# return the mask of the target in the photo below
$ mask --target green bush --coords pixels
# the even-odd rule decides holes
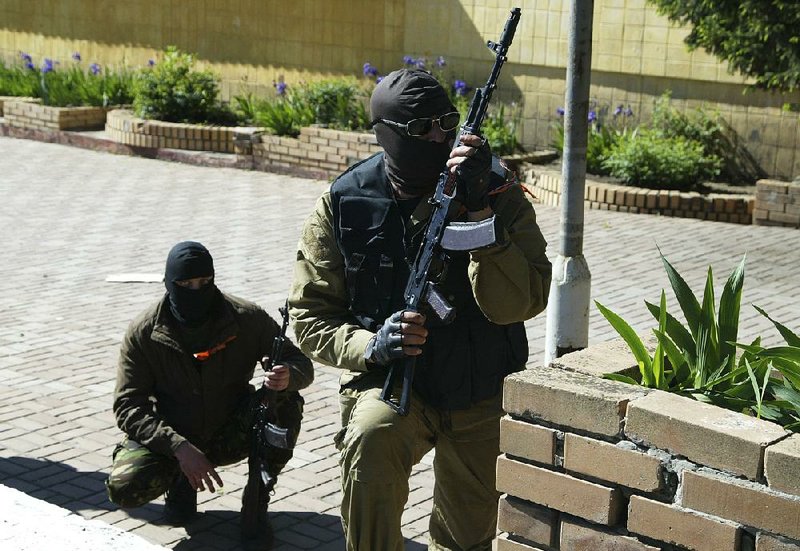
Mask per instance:
[[[367,106],[369,95],[354,79],[341,78],[316,81],[303,84],[292,93],[295,103],[299,106],[304,106],[313,113],[313,123],[342,130],[366,129],[370,121]]]
[[[22,54],[21,61],[16,63],[6,63],[0,60],[0,95],[8,96],[31,97],[39,97],[39,75],[30,58],[27,54]]]
[[[659,324],[653,332],[657,340],[656,349],[651,356],[640,338],[622,318],[598,302],[598,309],[630,347],[639,367],[639,380],[620,374],[605,374],[606,378],[677,393],[694,399],[776,422],[793,431],[800,430],[800,337],[756,307],[758,311],[772,321],[786,341],[787,346],[763,349],[760,337],[749,345],[737,343],[741,299],[745,273],[745,258],[726,280],[717,310],[712,270],[710,266],[701,303],[678,272],[662,255],[662,260],[675,295],[687,322],[686,326],[668,313],[665,294],[662,290],[659,306],[646,302],[646,306]],[[737,360],[737,348],[743,351]]]
[[[130,104],[133,99],[133,89],[134,73],[126,69],[117,70],[103,69],[97,64],[91,64],[88,70],[84,70],[80,63],[75,63],[65,69],[55,69],[46,71],[44,66],[40,78],[40,90],[39,95],[45,105],[58,106],[104,106]]]
[[[41,97],[43,104],[53,106],[103,106],[127,104],[132,103],[132,96],[134,73],[126,69],[114,70],[104,69],[94,62],[84,69],[79,53],[73,54],[73,61],[63,69],[59,63],[50,59],[45,59],[40,68],[36,67],[28,54],[22,53],[20,57],[20,63],[6,65],[0,61],[0,95]]]
[[[629,106],[626,110],[622,105],[618,105],[609,116],[610,106],[597,107],[596,103],[592,104],[588,116],[589,126],[587,140],[586,163],[586,171],[591,174],[604,176],[610,174],[610,170],[606,167],[604,163],[613,147],[623,138],[630,134],[630,118],[634,115]],[[551,145],[562,156],[564,145],[564,119],[559,119],[554,126],[554,140]],[[557,112],[561,118],[564,114],[564,110],[560,107]]]
[[[250,93],[234,97],[237,104],[237,110],[244,122],[265,128],[275,135],[296,137],[300,132],[301,127],[314,123],[314,112],[299,99],[293,92],[282,87],[280,96],[270,99],[256,98]]]
[[[227,124],[236,124],[236,118],[233,112],[218,100],[219,88],[217,76],[209,71],[199,71],[194,69],[194,56],[183,52],[172,46],[165,51],[163,59],[152,67],[140,71],[135,83],[134,109],[139,117],[172,122]]]
[[[659,189],[689,190],[706,180],[716,177],[719,173],[721,162],[717,156],[705,154],[702,144],[680,136],[665,136],[659,132],[649,129],[640,129],[620,137],[611,147],[602,163],[604,168],[613,176],[628,184],[641,187]]]
[[[301,127],[316,124],[335,129],[346,130],[366,129],[369,121],[366,105],[368,94],[354,79],[328,79],[291,87],[281,82],[276,83],[277,96],[270,99],[259,99],[250,94],[236,96],[237,110],[242,118],[250,123],[267,128],[271,132],[277,135],[298,136]]]
[[[721,159],[719,178],[733,184],[751,184],[766,175],[741,142],[736,133],[721,117],[718,112],[700,108],[682,112],[671,105],[671,93],[669,89],[656,100],[651,127],[665,137],[683,137],[702,145],[704,155],[710,158],[715,157]]]
[[[495,109],[489,110],[482,126],[482,132],[484,136],[488,141],[493,153],[500,156],[510,155],[522,150],[517,137],[520,118],[520,112],[516,105],[512,104],[509,109],[510,113],[508,117],[506,115],[506,105],[501,104]]]

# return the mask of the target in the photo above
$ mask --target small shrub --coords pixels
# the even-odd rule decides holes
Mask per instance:
[[[353,79],[329,79],[303,84],[292,93],[294,104],[302,104],[312,111],[314,123],[337,129],[346,130],[366,129],[370,121],[367,109],[368,95],[364,89]]]
[[[276,97],[268,99],[256,99],[251,93],[236,97],[237,109],[243,119],[251,123],[265,128],[277,135],[298,136],[301,127],[316,124],[336,129],[347,130],[366,129],[369,121],[366,105],[367,95],[362,87],[352,79],[330,79],[290,87],[282,82],[275,83]]]
[[[39,73],[28,54],[20,53],[20,60],[15,63],[6,63],[0,60],[0,95],[26,97],[39,97]]]
[[[604,176],[611,173],[604,163],[613,147],[624,137],[630,133],[630,119],[633,115],[633,111],[619,104],[609,116],[610,106],[599,107],[592,102],[588,116],[589,127],[587,139],[586,168],[587,173]],[[563,154],[565,129],[563,119],[559,119],[554,127],[554,140],[551,144],[561,156]],[[558,108],[557,113],[562,118],[565,113],[564,108]]]
[[[73,54],[74,63],[65,69],[55,68],[50,60],[46,60],[41,70],[39,95],[45,105],[58,106],[103,106],[130,104],[133,99],[133,89],[134,73],[127,69],[104,69],[96,63],[92,63],[86,70],[81,66],[79,54]]]
[[[520,118],[520,112],[516,105],[512,104],[509,109],[510,114],[506,118],[506,105],[500,104],[497,108],[489,111],[482,127],[482,132],[484,136],[488,141],[493,153],[500,156],[510,155],[521,150],[517,136]]]
[[[173,122],[235,124],[236,118],[232,111],[218,100],[219,88],[217,76],[209,71],[198,71],[194,69],[194,56],[180,51],[174,47],[168,47],[162,61],[152,67],[142,70],[136,80],[135,89],[134,108],[138,116],[145,118]]]
[[[718,157],[706,154],[702,144],[680,136],[665,136],[654,130],[640,129],[623,136],[613,145],[602,163],[603,167],[613,176],[618,178],[627,184],[646,188],[661,189],[690,190],[702,182],[713,178],[719,174],[721,162]]]
[[[698,400],[779,423],[789,430],[800,431],[800,337],[756,307],[758,311],[772,322],[786,341],[786,346],[762,348],[760,336],[749,345],[737,343],[741,300],[745,271],[744,257],[727,279],[717,307],[711,266],[709,268],[701,303],[674,267],[661,255],[662,260],[675,295],[687,322],[686,326],[668,313],[665,294],[662,290],[659,306],[646,301],[646,306],[658,323],[657,329],[652,330],[658,342],[654,354],[650,354],[639,337],[622,318],[598,302],[596,306],[628,345],[638,364],[640,380],[616,373],[606,374],[606,378],[676,393]],[[737,358],[739,348],[743,353]]]

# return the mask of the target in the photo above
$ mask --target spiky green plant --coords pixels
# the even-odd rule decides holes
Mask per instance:
[[[702,301],[697,298],[678,271],[661,255],[671,286],[686,321],[686,325],[667,312],[666,293],[662,290],[659,306],[646,301],[647,308],[658,322],[658,328],[653,330],[657,344],[652,356],[641,339],[625,320],[598,302],[596,306],[628,345],[639,366],[639,380],[617,373],[605,374],[606,378],[677,393],[734,410],[777,422],[792,430],[800,429],[800,337],[756,307],[760,313],[772,321],[788,344],[784,347],[762,348],[760,336],[750,344],[737,343],[740,308],[745,271],[745,256],[725,282],[717,310],[712,269],[708,270]],[[743,351],[737,360],[737,348]]]

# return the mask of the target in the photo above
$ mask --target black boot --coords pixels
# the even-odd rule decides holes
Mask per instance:
[[[166,493],[165,499],[164,516],[164,522],[174,526],[183,526],[196,516],[197,510],[197,492],[192,488],[187,479],[181,472]]]
[[[275,480],[271,478],[269,486],[260,485],[259,489],[257,519],[257,530],[253,533],[246,533],[243,525],[241,534],[242,540],[242,544],[244,551],[268,551],[272,549],[274,544],[274,536],[273,531],[268,514],[268,506],[270,498],[270,493],[274,485]],[[245,486],[242,499],[243,503],[246,501],[248,488]]]

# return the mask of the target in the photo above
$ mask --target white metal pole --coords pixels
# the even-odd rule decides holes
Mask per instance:
[[[548,365],[563,354],[588,347],[588,325],[591,288],[591,275],[582,250],[584,226],[584,202],[588,129],[589,95],[591,71],[593,0],[571,0],[565,101],[564,140],[562,164],[561,215],[559,252],[553,266],[553,278],[549,298],[546,322],[546,337],[544,365]]]

